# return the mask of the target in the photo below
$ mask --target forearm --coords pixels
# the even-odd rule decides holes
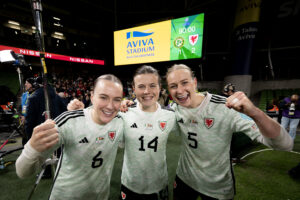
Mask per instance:
[[[292,138],[291,137],[283,127],[281,127],[280,135],[273,139],[265,137],[261,135],[260,137],[256,138],[257,141],[267,146],[277,150],[290,151],[293,149],[293,145],[294,143]]]
[[[23,150],[21,154],[18,158],[16,162],[16,172],[18,176],[18,177],[23,178],[27,177],[35,173],[40,167],[44,161],[43,156],[42,158],[41,153],[37,152],[35,149],[34,150],[30,144],[30,142],[26,142],[28,143],[25,145]]]
[[[250,116],[255,122],[263,136],[269,138],[275,138],[279,136],[281,129],[281,127],[279,123],[272,119],[268,116],[262,111],[256,107],[255,106],[255,111],[254,111],[252,116]]]

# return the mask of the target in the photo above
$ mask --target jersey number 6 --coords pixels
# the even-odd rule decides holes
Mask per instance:
[[[92,168],[96,168],[101,166],[103,162],[103,158],[99,158],[98,156],[100,156],[102,152],[100,151],[93,157],[93,161],[91,166]]]

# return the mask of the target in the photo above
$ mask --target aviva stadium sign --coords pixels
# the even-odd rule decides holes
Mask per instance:
[[[122,65],[143,63],[185,59],[198,58],[202,58],[203,27],[204,26],[204,13],[185,17],[156,23],[114,32],[114,55],[115,65]]]

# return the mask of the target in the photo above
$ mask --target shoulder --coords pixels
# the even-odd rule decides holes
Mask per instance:
[[[85,116],[83,110],[76,110],[74,111],[68,111],[64,112],[53,120],[56,122],[56,123],[58,127],[59,127],[66,123],[68,120],[76,118],[83,117]]]
[[[128,108],[136,108],[137,106],[137,102],[135,102]]]
[[[175,110],[173,108],[164,106],[160,108],[163,109],[161,110],[168,112],[175,112]]]
[[[122,115],[119,113],[113,118],[118,119],[122,119]]]
[[[175,112],[177,110],[178,106],[178,104],[174,101],[170,104],[170,108],[174,110]]]
[[[212,94],[210,101],[211,102],[217,104],[225,104],[226,102],[226,97],[214,94]]]

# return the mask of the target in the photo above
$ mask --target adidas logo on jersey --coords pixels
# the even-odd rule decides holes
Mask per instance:
[[[136,123],[133,124],[129,127],[134,128],[138,128],[136,124]]]
[[[78,142],[80,143],[89,143],[86,137],[83,138],[83,139]]]
[[[183,123],[184,123],[184,122],[182,118],[181,119],[176,122]]]

